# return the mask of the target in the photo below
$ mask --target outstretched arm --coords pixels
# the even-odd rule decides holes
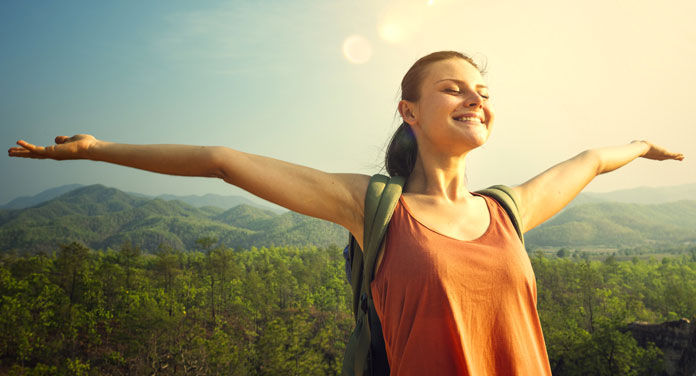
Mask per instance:
[[[513,188],[517,194],[520,201],[520,210],[524,222],[525,232],[535,227],[551,217],[559,211],[573,199],[597,175],[615,170],[640,157],[656,160],[684,160],[683,154],[671,152],[661,147],[646,141],[635,141],[627,145],[587,150],[568,160],[554,166],[522,184]]]
[[[361,242],[363,229],[363,204],[369,176],[353,174],[333,174],[266,157],[246,153],[223,147],[192,146],[186,145],[134,145],[105,142],[88,135],[77,135],[69,138],[64,136],[55,137],[56,145],[44,147],[33,145],[21,140],[16,143],[20,146],[9,149],[9,156],[16,157],[63,160],[82,159],[106,162],[164,174],[184,176],[216,177],[269,201],[303,214],[327,220],[344,226]]]

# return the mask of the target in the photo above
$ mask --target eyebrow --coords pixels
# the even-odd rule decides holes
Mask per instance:
[[[464,84],[466,83],[464,81],[453,78],[445,78],[437,81],[435,82],[438,83],[444,81],[453,81],[457,83]],[[489,88],[485,85],[481,84],[477,84],[476,87],[477,88],[483,88],[487,89]]]

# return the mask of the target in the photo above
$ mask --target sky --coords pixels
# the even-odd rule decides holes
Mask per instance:
[[[399,0],[119,1],[81,1],[37,2],[8,0],[0,3],[0,137],[8,149],[19,139],[42,145],[50,144],[55,136],[88,133],[104,140],[127,143],[166,143],[227,146],[239,150],[274,157],[328,171],[372,174],[380,171],[387,141],[400,122],[396,112],[401,78],[416,58],[437,50],[457,50],[468,54],[487,67],[486,79],[497,117],[490,141],[467,157],[467,179],[472,190],[495,184],[516,185],[585,149],[646,139],[686,154],[683,162],[636,161],[618,171],[594,179],[587,191],[607,191],[645,186],[663,186],[696,183],[696,114],[693,103],[696,84],[696,1],[668,0],[659,3],[640,0],[528,1]],[[22,160],[5,156],[0,161],[1,185],[0,204],[64,184],[101,184],[126,191],[150,194],[247,194],[217,179],[169,177],[96,162]]]

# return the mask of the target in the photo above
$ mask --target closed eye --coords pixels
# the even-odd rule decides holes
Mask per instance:
[[[460,90],[456,88],[447,88],[443,90],[443,91],[447,93],[459,95],[463,94],[464,93]],[[479,96],[484,99],[489,99],[490,97],[488,94],[478,93]]]
[[[445,89],[444,92],[455,94],[459,94],[458,95],[463,93],[461,90],[452,88],[447,88],[449,89]],[[478,95],[483,98],[485,99],[489,99],[490,96],[485,94],[479,93]]]

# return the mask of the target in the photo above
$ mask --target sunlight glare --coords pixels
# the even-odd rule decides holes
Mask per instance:
[[[397,43],[403,40],[405,35],[403,28],[396,22],[387,20],[379,28],[379,34],[385,41],[393,43]]]
[[[434,0],[429,0],[421,2],[413,2],[397,1],[392,3],[390,7],[382,16],[377,26],[378,33],[383,40],[390,43],[402,43],[412,39],[414,35],[416,35],[420,33],[426,21],[432,19],[433,14],[435,8],[441,8],[438,3],[438,7],[434,7]]]

